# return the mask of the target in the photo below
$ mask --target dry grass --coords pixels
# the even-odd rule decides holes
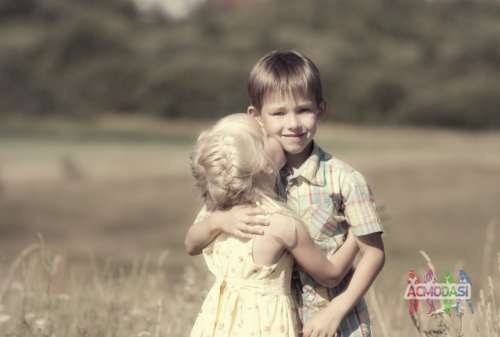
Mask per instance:
[[[4,290],[0,303],[0,336],[46,337],[59,336],[130,336],[139,337],[184,336],[197,310],[205,283],[199,281],[201,273],[192,266],[186,267],[182,276],[182,281],[172,285],[166,266],[168,251],[152,257],[133,260],[129,266],[116,265],[110,260],[101,266],[90,255],[85,267],[68,264],[65,257],[52,252],[41,243],[25,249],[12,265],[8,276],[4,281]]]
[[[407,303],[402,298],[403,286],[397,297],[392,299],[382,295],[373,289],[370,290],[368,300],[371,315],[375,330],[385,337],[394,336],[423,336],[427,337],[442,336],[462,337],[467,336],[474,337],[485,336],[496,337],[500,336],[500,318],[497,304],[500,297],[500,290],[498,286],[500,279],[499,269],[492,275],[488,275],[488,287],[483,289],[473,286],[473,293],[480,295],[473,297],[474,312],[470,311],[466,303],[462,304],[459,312],[452,308],[449,315],[440,310],[428,315],[425,303],[421,302],[417,315],[411,316],[408,313]]]
[[[400,287],[399,296],[392,297],[382,296],[373,288],[369,290],[368,302],[375,330],[385,337],[394,336],[412,336],[439,337],[443,336],[458,337],[477,337],[481,336],[500,337],[500,309],[498,305],[500,294],[500,252],[497,253],[498,265],[493,267],[491,263],[491,252],[495,238],[495,221],[490,221],[484,234],[485,243],[483,259],[483,278],[472,284],[472,311],[464,301],[456,311],[453,305],[449,315],[440,308],[429,314],[425,303],[421,301],[416,315],[409,315],[406,301],[402,300],[405,284]],[[421,268],[421,275],[428,270],[432,270],[435,275],[439,273],[428,254],[424,251],[420,251],[426,263],[426,268]],[[464,267],[459,264],[455,268],[456,273]],[[412,321],[412,326],[407,322]]]
[[[13,263],[8,276],[4,281],[0,302],[0,336],[46,337],[65,336],[75,336],[172,337],[187,336],[202,299],[211,281],[206,272],[196,264],[186,266],[180,282],[172,283],[165,264],[169,257],[167,251],[155,256],[133,261],[128,267],[115,265],[110,260],[100,266],[90,255],[85,268],[78,268],[67,263],[66,258],[50,251],[42,242],[26,248]],[[472,315],[466,307],[458,314],[453,310],[450,316],[442,312],[428,315],[422,307],[413,321],[408,314],[406,304],[403,298],[403,289],[386,296],[372,288],[367,297],[375,333],[384,337],[407,336],[500,337],[499,290],[496,286],[500,275],[498,270],[488,277],[488,288],[479,290],[480,298],[474,300],[475,311]]]

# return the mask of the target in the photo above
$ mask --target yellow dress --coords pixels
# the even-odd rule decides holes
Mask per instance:
[[[295,337],[299,336],[295,302],[290,293],[292,267],[294,262],[293,258],[288,251],[284,252],[277,263],[268,266],[256,264],[253,259],[252,249],[253,239],[242,240],[221,233],[203,252],[204,258],[211,272],[215,275],[216,279],[205,300],[191,332],[191,337]]]

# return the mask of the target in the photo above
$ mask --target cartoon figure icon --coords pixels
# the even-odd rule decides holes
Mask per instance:
[[[464,284],[468,284],[470,287],[471,289],[472,285],[471,280],[467,273],[462,269],[460,269],[459,272],[459,279],[458,283]],[[474,313],[474,310],[472,300],[470,297],[469,299],[465,300],[467,302],[469,309],[472,314]],[[459,302],[458,300],[457,303],[457,309],[458,311]]]
[[[424,278],[424,283],[428,285],[436,283],[436,278],[438,277],[434,274],[433,270],[429,269]],[[435,301],[430,298],[426,298],[426,302],[428,306],[428,310],[427,314],[432,314],[436,309]],[[429,285],[426,289],[430,289]]]
[[[451,308],[454,301],[446,298],[442,300],[443,311],[447,314],[450,315],[451,313]],[[442,282],[442,283],[447,284],[451,284],[455,283],[454,277],[453,277],[451,273],[447,272],[444,276]]]
[[[417,297],[416,299],[416,285],[420,283],[420,281],[414,269],[411,269],[408,273],[407,285],[408,283],[410,292],[409,290],[410,293],[411,291],[414,296],[408,300],[408,306],[409,304],[408,311],[411,316],[412,316],[416,315],[419,305],[419,301]]]

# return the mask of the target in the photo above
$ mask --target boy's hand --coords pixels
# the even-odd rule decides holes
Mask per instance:
[[[251,238],[255,235],[263,235],[265,228],[269,225],[268,214],[266,211],[256,207],[245,205],[237,205],[226,211],[221,211],[220,215],[221,219],[218,226],[221,231],[229,235],[244,239],[247,238]]]
[[[321,310],[317,313],[304,325],[303,332],[303,337],[334,337],[345,314],[341,309],[339,311],[334,305],[330,305],[325,308]],[[329,304],[333,304],[334,300]]]

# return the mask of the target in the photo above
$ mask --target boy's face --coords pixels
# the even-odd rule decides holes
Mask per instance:
[[[273,137],[278,140],[288,156],[299,156],[308,151],[308,146],[311,142],[316,132],[318,121],[325,115],[325,103],[318,105],[314,99],[303,95],[282,95],[278,92],[272,92],[265,95],[260,112],[253,106],[248,107],[248,113],[257,118],[263,125],[269,136]]]

